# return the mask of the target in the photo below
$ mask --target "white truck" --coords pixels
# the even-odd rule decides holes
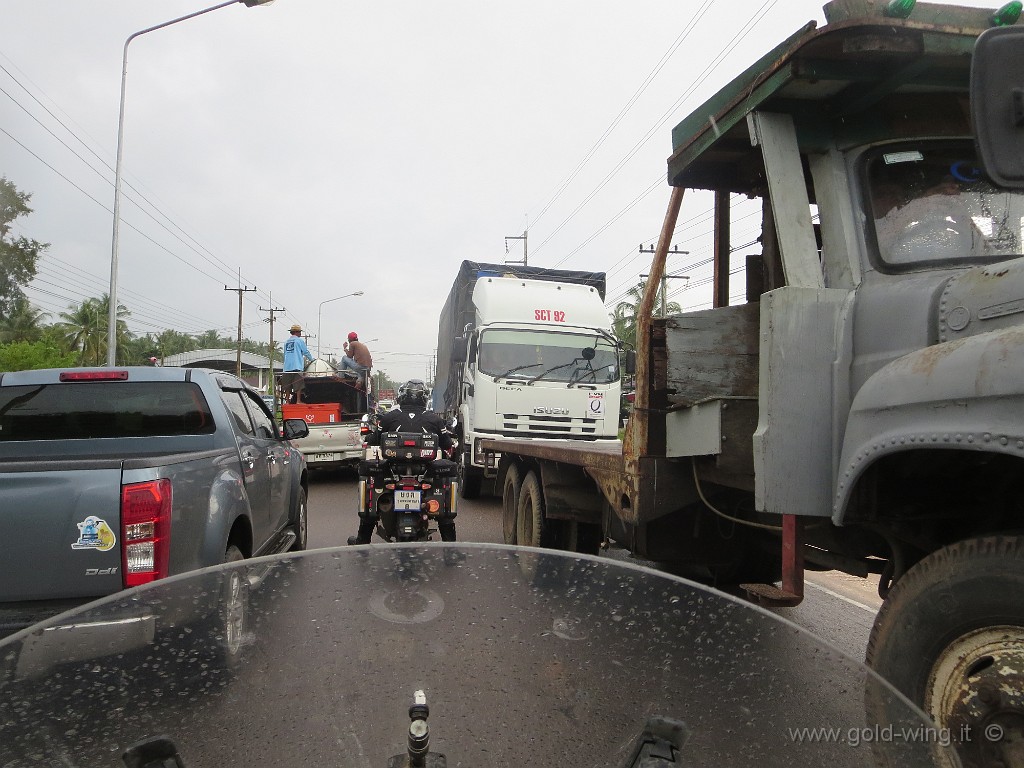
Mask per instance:
[[[621,386],[617,343],[611,332],[610,319],[604,305],[605,274],[515,265],[496,265],[464,261],[440,317],[437,370],[432,399],[434,411],[456,420],[462,453],[459,463],[460,494],[466,499],[479,496],[484,480],[495,476],[496,459],[487,466],[479,441],[525,438],[566,439],[617,443]]]

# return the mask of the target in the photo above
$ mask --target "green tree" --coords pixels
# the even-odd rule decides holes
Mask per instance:
[[[7,343],[17,341],[38,341],[42,337],[44,326],[44,319],[49,315],[35,307],[23,294],[14,301],[10,314],[0,316],[0,343]]]
[[[196,336],[197,349],[237,348],[237,339],[223,336],[216,330],[212,329],[206,331],[202,334]]]
[[[61,322],[56,324],[61,331],[65,347],[78,355],[79,364],[85,366],[102,366],[106,359],[109,309],[109,296],[105,293],[102,297],[86,299],[76,306],[72,305],[68,311],[60,314]],[[125,319],[131,315],[125,306],[119,304],[117,314],[117,330],[118,362],[139,362],[131,359],[131,336]]]
[[[30,195],[20,192],[6,177],[0,176],[0,317],[7,318],[13,313],[19,301],[25,298],[23,287],[35,277],[37,260],[49,245],[23,237],[11,237],[11,226],[14,221],[32,212],[28,205]]]
[[[641,280],[638,284],[630,288],[626,295],[625,299],[617,304],[612,315],[613,334],[628,347],[635,348],[636,344],[636,321],[646,284],[646,280]],[[681,306],[676,302],[669,300],[666,304],[666,314],[676,314],[681,312]],[[661,310],[661,291],[660,287],[655,298],[652,316],[656,316]]]
[[[64,352],[51,342],[45,341],[18,341],[6,344],[0,344],[0,372],[4,372],[50,368],[64,368],[74,366],[76,362],[77,354]]]

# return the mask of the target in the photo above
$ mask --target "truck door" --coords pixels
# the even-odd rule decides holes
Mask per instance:
[[[271,477],[272,454],[268,449],[268,440],[257,435],[250,415],[242,398],[244,393],[236,390],[222,390],[221,396],[229,412],[239,451],[243,476],[251,513],[254,537],[254,550],[261,546],[272,533],[271,511],[272,488]]]
[[[279,438],[273,421],[260,405],[255,394],[248,391],[240,392],[249,409],[255,429],[254,438],[266,453],[269,470],[270,494],[269,521],[273,531],[279,530],[287,524],[289,515],[291,473],[287,464],[288,458],[288,451]]]

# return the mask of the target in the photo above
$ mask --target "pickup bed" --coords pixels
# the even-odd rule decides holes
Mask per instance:
[[[340,372],[324,363],[322,369],[306,373],[301,403],[282,406],[282,412],[287,416],[301,417],[308,423],[309,435],[294,441],[294,446],[305,456],[309,469],[336,469],[347,466],[355,468],[364,457],[360,427],[361,418],[367,411],[366,392],[356,386],[356,377],[345,372]]]
[[[289,441],[308,434],[303,420],[286,420],[281,431],[258,393],[235,376],[204,369],[127,367],[14,372],[0,375],[0,537],[11,545],[0,560],[0,637],[91,600],[175,574],[242,558],[305,548],[307,522],[307,472],[304,457]]]

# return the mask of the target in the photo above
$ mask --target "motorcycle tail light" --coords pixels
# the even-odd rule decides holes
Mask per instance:
[[[123,585],[127,588],[155,581],[168,575],[172,493],[169,479],[123,485],[121,507],[122,556]]]
[[[403,446],[408,447],[415,447],[416,445],[416,441],[414,440],[404,440],[403,442]]]

